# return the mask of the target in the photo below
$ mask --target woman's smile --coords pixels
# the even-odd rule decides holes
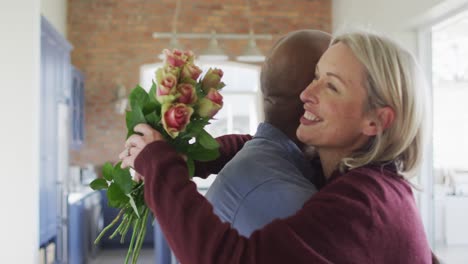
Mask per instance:
[[[303,116],[301,117],[300,122],[302,125],[306,125],[307,126],[316,124],[324,120],[321,119],[321,118],[314,114],[306,110]]]

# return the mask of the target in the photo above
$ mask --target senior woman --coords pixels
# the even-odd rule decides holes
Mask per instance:
[[[135,135],[127,139],[126,146],[131,148],[120,155],[123,167],[130,166],[145,177],[145,200],[157,218],[170,245],[181,263],[372,263],[431,263],[431,252],[413,196],[411,186],[407,180],[419,166],[422,154],[425,99],[416,63],[412,55],[389,39],[374,34],[357,32],[337,36],[321,58],[315,70],[315,79],[301,94],[305,111],[297,131],[298,138],[307,145],[314,146],[319,157],[326,183],[295,215],[283,220],[276,220],[254,233],[248,238],[241,236],[226,223],[222,223],[214,213],[208,201],[197,192],[195,184],[189,180],[187,168],[183,158],[168,144],[163,141],[160,134],[146,125],[140,124],[134,129],[143,136]],[[216,161],[197,165],[198,174],[216,173],[242,146],[251,137],[247,136],[226,136],[220,138],[222,156]]]

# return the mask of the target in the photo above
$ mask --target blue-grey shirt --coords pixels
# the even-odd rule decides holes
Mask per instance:
[[[219,173],[206,194],[206,198],[213,204],[215,213],[225,222],[229,222],[242,235],[248,237],[254,231],[278,218],[285,218],[297,212],[316,190],[315,186],[311,182],[314,172],[309,161],[305,159],[304,155],[294,142],[278,129],[267,123],[261,123],[255,135]]]

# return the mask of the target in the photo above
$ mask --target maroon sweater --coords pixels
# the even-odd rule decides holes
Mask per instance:
[[[171,146],[161,140],[147,145],[135,160],[135,169],[145,176],[145,200],[157,218],[166,237],[177,258],[184,264],[273,263],[401,263],[431,263],[431,253],[415,203],[411,189],[407,182],[396,174],[394,170],[369,166],[355,169],[343,175],[334,174],[324,187],[309,200],[299,212],[285,220],[277,220],[252,234],[250,238],[242,237],[226,223],[222,223],[214,213],[211,205],[197,190],[195,184],[189,180],[187,167],[184,161]],[[250,137],[241,137],[227,136],[220,139],[222,147],[222,157],[216,161],[201,165],[197,168],[201,173],[216,172],[237,152]]]

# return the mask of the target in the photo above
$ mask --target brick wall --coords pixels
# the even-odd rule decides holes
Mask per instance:
[[[165,39],[152,39],[152,32],[171,32],[176,0],[68,0],[68,37],[74,48],[72,52],[72,63],[85,74],[85,143],[80,151],[71,151],[71,164],[82,165],[88,163],[101,164],[107,161],[116,161],[118,154],[123,148],[126,132],[125,117],[115,112],[113,103],[117,85],[120,81],[129,90],[139,82],[140,65],[152,63],[158,60],[156,56],[167,46],[169,41]],[[303,28],[312,28],[331,32],[331,0],[250,0],[251,6],[253,27],[256,33],[273,34],[274,40],[258,40],[257,45],[265,53],[278,37],[290,31]],[[177,26],[180,32],[191,32],[208,33],[214,30],[219,33],[248,33],[249,29],[246,0],[227,0],[223,1],[205,0],[181,0],[181,7]],[[220,44],[232,58],[241,53],[246,44],[246,40],[219,40]],[[184,46],[197,52],[207,46],[207,40],[183,40],[179,40]]]

